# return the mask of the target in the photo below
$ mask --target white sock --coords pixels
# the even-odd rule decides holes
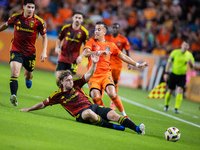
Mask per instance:
[[[127,116],[124,110],[120,112],[122,116]]]

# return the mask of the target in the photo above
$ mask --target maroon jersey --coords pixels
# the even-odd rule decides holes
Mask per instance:
[[[86,95],[82,89],[82,86],[86,83],[84,77],[84,75],[81,79],[77,80],[74,81],[74,85],[72,89],[70,91],[64,92],[63,91],[61,87],[58,91],[57,91],[51,94],[47,99],[43,101],[44,105],[49,106],[47,105],[61,104],[68,112],[70,114],[73,116],[79,111],[92,105],[92,104],[89,100],[87,95]]]
[[[11,52],[14,51],[16,51],[24,55],[29,56],[35,57],[36,53],[35,55],[36,48],[35,50],[35,43],[38,36],[38,32],[40,32],[41,35],[45,34],[47,32],[42,19],[36,15],[34,13],[33,16],[30,18],[26,18],[25,19],[23,11],[22,13],[16,13],[11,16],[8,21],[8,25],[10,25],[14,24],[14,37],[12,40]]]
[[[62,41],[63,40],[64,40],[63,43],[61,50],[61,53],[59,58],[58,61],[71,64],[72,63],[76,63],[76,60],[79,55],[80,55],[80,51],[82,43],[84,43],[85,44],[89,37],[89,32],[82,26],[78,29],[76,30],[72,28],[72,24],[68,24],[63,27],[59,35],[58,39]]]

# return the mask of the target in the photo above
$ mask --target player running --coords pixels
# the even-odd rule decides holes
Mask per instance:
[[[89,32],[81,25],[83,21],[83,14],[79,12],[75,12],[72,17],[73,23],[71,24],[65,25],[62,29],[56,42],[56,44],[55,51],[60,55],[58,60],[58,64],[56,70],[56,79],[57,85],[59,85],[58,81],[59,81],[58,77],[62,71],[66,70],[67,69],[71,71],[73,75],[75,75],[78,67],[78,64],[81,63],[83,55],[82,53],[80,56],[81,49],[81,45],[86,43],[85,42],[88,40],[89,36]]]
[[[38,32],[42,35],[43,43],[43,50],[41,54],[41,62],[44,62],[47,57],[47,41],[48,41],[46,33],[47,32],[43,21],[41,18],[34,14],[35,6],[35,0],[24,0],[23,8],[23,12],[14,14],[9,18],[7,22],[3,23],[0,27],[0,32],[8,28],[10,25],[14,25],[14,37],[11,42],[10,59],[11,76],[10,81],[10,87],[11,95],[10,100],[14,107],[18,105],[17,97],[18,83],[18,77],[20,73],[21,68],[23,65],[24,74],[26,85],[27,88],[31,88],[32,84],[33,71],[35,66],[36,56],[36,52],[35,43],[38,36]]]

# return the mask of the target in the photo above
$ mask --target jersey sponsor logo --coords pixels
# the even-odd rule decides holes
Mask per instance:
[[[110,51],[110,47],[108,46],[106,46],[105,50],[108,51]]]
[[[26,29],[25,29],[21,27],[17,26],[16,29],[22,31],[30,32],[34,32],[34,30]]]
[[[75,94],[70,97],[70,98],[63,101],[63,103],[66,103],[75,97],[78,96],[78,92],[75,93]]]
[[[81,37],[81,33],[80,31],[77,35],[78,39],[79,38]]]
[[[79,40],[70,38],[68,37],[67,37],[64,39],[71,41],[73,41],[79,43]]]
[[[30,22],[29,25],[32,29],[35,24],[34,22]]]

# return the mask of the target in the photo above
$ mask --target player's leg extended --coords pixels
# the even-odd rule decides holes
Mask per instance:
[[[112,75],[115,86],[116,94],[118,91],[118,83],[121,71],[120,69],[112,69],[111,73],[112,71]],[[115,110],[115,105],[113,101],[111,101],[110,104],[110,108],[114,110]]]
[[[139,134],[143,134],[141,135],[145,134],[145,128],[144,124],[139,124],[141,125],[137,126],[130,120],[122,116],[121,116],[118,114],[113,110],[112,110],[108,112],[107,116],[108,120],[112,121],[117,122],[122,125],[122,126],[127,127],[133,130]]]
[[[120,98],[119,97],[116,93],[115,86],[113,85],[107,85],[106,87],[106,91],[108,95],[114,103],[116,107],[117,107],[120,112],[122,116],[128,116],[126,114]]]
[[[17,101],[17,97],[15,96],[17,96],[18,84],[18,77],[20,73],[20,68],[21,70],[22,63],[20,63],[16,61],[11,61],[10,64],[11,71],[10,86],[11,96],[10,100],[13,105],[16,106],[18,105]]]
[[[183,97],[183,88],[179,86],[178,87],[177,89],[178,91],[175,101],[175,108],[174,112],[177,113],[178,113],[178,110],[182,101]]]
[[[89,122],[90,122],[94,125],[96,125],[109,128],[118,130],[122,130],[122,132],[125,128],[123,126],[115,125],[112,123],[110,123],[104,119],[99,115],[98,115],[93,111],[91,109],[87,109],[83,111],[81,115],[82,119],[85,120],[89,120]]]

